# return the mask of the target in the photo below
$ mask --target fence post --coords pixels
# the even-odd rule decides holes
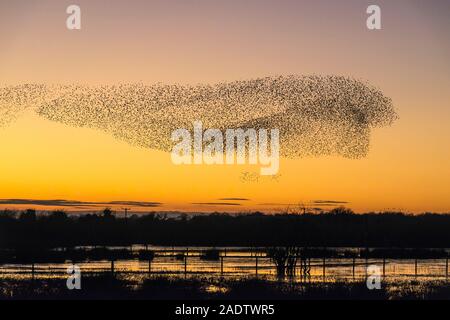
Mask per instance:
[[[368,275],[368,267],[369,263],[368,258],[368,254],[367,252],[365,259],[365,276],[367,279]]]
[[[33,281],[35,277],[35,265],[33,261],[31,268],[32,276]]]
[[[185,278],[187,274],[187,256],[185,256],[184,263],[184,268]]]
[[[151,261],[149,258],[148,263],[148,273],[151,274]]]
[[[114,276],[114,275],[115,269],[114,271],[115,267],[114,264],[114,260],[111,260],[111,275]]]
[[[448,263],[449,259],[447,257],[446,259],[446,278],[448,278],[448,270],[449,268],[448,269],[449,264]]]
[[[418,266],[418,262],[416,258],[415,260],[415,276],[417,276]]]
[[[326,273],[326,260],[324,256],[323,258],[323,277],[325,277]]]
[[[256,271],[256,275],[258,275],[258,257],[256,254],[256,267],[255,265]]]
[[[355,257],[353,257],[352,272],[353,278],[355,278],[355,265],[356,261]]]
[[[223,261],[224,257],[222,256],[220,257],[221,263],[221,275],[223,275]]]

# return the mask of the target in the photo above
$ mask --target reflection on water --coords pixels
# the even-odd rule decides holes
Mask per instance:
[[[112,261],[94,261],[77,263],[83,274],[108,273],[114,272],[116,276],[130,280],[139,281],[151,275],[162,274],[173,277],[229,277],[236,278],[259,277],[270,280],[278,280],[274,263],[263,253],[255,253],[249,248],[215,248],[221,251],[220,258],[213,260],[206,260],[197,253],[212,248],[203,248],[151,247],[157,254],[151,262],[135,259]],[[360,281],[367,278],[367,265],[378,265],[385,281],[399,282],[407,280],[428,281],[443,280],[447,278],[447,268],[445,259],[429,259],[419,260],[409,259],[385,259],[384,264],[382,259],[327,258],[324,265],[324,259],[311,259],[307,262],[310,266],[310,275],[306,277],[298,269],[295,276],[285,278],[285,281],[293,281],[330,282],[343,280],[348,281]],[[0,279],[11,278],[26,280],[32,278],[67,278],[66,269],[72,263],[66,260],[66,263],[50,263],[30,265],[20,265],[8,264],[0,265]],[[223,288],[206,288],[212,292],[223,290]],[[143,249],[136,246],[132,250],[138,250]]]

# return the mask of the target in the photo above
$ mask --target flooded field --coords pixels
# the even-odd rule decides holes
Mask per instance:
[[[201,277],[238,279],[243,278],[263,278],[269,280],[279,280],[275,263],[263,250],[252,248],[226,248],[184,247],[147,247],[156,255],[147,261],[139,258],[125,259],[75,262],[80,268],[82,275],[99,274],[113,274],[118,277],[135,280],[144,279],[152,275],[162,275],[172,277]],[[448,280],[448,262],[447,258],[439,259],[372,259],[340,257],[336,258],[309,258],[304,261],[308,271],[304,272],[299,263],[293,275],[285,277],[281,280],[297,282],[308,281],[315,282],[360,281],[367,278],[368,272],[368,266],[376,266],[377,270],[384,280],[393,282],[409,280],[414,280],[422,282],[442,280]],[[58,263],[8,264],[0,264],[0,279],[63,278],[67,278],[67,268],[72,265],[72,260]],[[210,250],[217,251],[217,256],[206,257],[201,253]],[[133,246],[130,252],[137,252],[145,248],[138,246]],[[110,249],[125,249],[123,247]],[[360,250],[358,249],[344,249],[348,250]]]

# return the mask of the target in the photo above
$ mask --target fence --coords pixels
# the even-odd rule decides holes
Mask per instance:
[[[272,259],[266,256],[263,250],[254,249],[248,250],[220,250],[218,255],[213,254],[209,256],[205,255],[205,250],[187,249],[182,250],[167,249],[163,250],[153,250],[154,254],[153,259],[144,260],[136,258],[130,259],[107,260],[83,262],[76,263],[84,274],[97,274],[108,273],[114,275],[128,275],[132,274],[149,275],[184,275],[239,276],[277,276],[276,266]],[[375,259],[339,257],[306,258],[297,257],[301,262],[294,270],[293,277],[301,279],[307,277],[322,279],[329,277],[337,278],[354,279],[367,276],[367,266],[372,265],[378,265],[384,277],[415,277],[448,278],[449,267],[448,258],[440,259]],[[67,261],[63,263],[0,264],[0,277],[18,277],[22,276],[41,277],[61,276],[66,275],[66,269],[73,261]]]

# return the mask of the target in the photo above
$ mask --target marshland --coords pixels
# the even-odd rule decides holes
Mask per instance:
[[[219,213],[193,216],[181,215],[169,217],[161,213],[121,216],[107,209],[99,213],[76,215],[58,211],[43,214],[30,210],[20,212],[6,211],[0,214],[0,298],[81,298],[85,297],[110,298],[120,297],[131,298],[261,298],[268,297],[284,299],[311,299],[315,297],[334,299],[450,299],[448,287],[450,232],[450,216],[445,214],[431,214],[411,215],[400,213],[380,213],[354,214],[349,209],[339,208],[320,214],[284,214],[268,215],[260,213],[231,215]],[[74,264],[80,267],[83,291],[74,293],[66,288],[67,268]],[[373,291],[367,289],[368,266],[376,266],[382,278],[382,289]]]

